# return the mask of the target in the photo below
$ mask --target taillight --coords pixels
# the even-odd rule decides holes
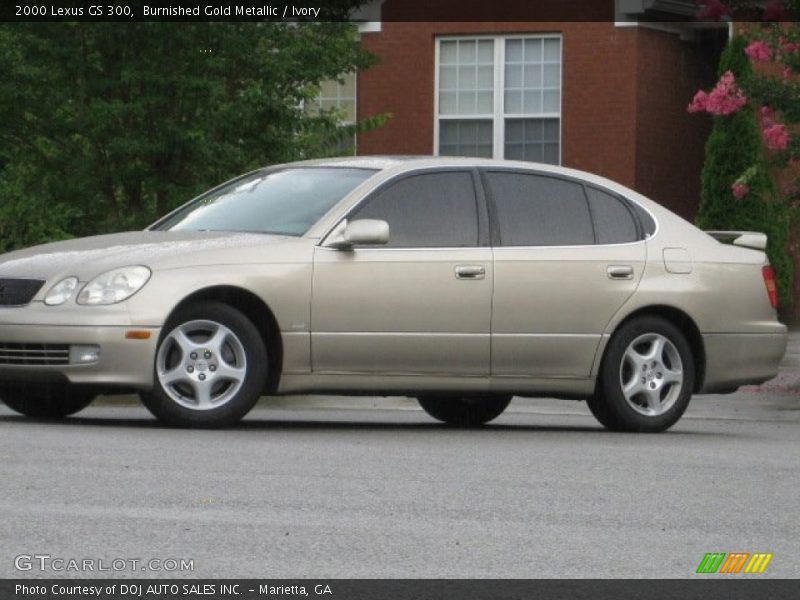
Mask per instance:
[[[774,269],[768,265],[762,268],[762,273],[769,299],[771,304],[774,309],[778,309],[778,299]]]

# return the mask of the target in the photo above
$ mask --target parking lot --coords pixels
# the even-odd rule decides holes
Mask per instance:
[[[0,512],[0,577],[89,577],[98,575],[224,577],[691,577],[706,552],[770,552],[774,555],[764,576],[795,577],[800,570],[797,472],[800,453],[800,336],[795,332],[780,377],[759,388],[744,388],[732,396],[696,396],[685,416],[671,431],[658,435],[615,434],[604,431],[581,402],[516,399],[505,414],[483,430],[450,430],[432,421],[409,399],[289,397],[265,401],[237,428],[221,431],[187,431],[162,428],[141,406],[108,399],[61,423],[35,422],[0,408]],[[67,559],[192,559],[192,572],[135,571],[131,572],[17,571],[14,557],[36,554]]]

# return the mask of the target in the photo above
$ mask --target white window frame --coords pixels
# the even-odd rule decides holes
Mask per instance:
[[[558,119],[558,166],[562,163],[563,142],[562,138],[563,126],[563,36],[559,33],[537,33],[535,34],[522,34],[437,36],[435,46],[434,97],[433,123],[434,139],[434,156],[440,156],[440,124],[442,120],[484,120],[491,119],[493,124],[493,159],[503,159],[505,151],[505,122],[506,118],[523,119]],[[441,43],[461,40],[466,41],[493,40],[494,76],[493,115],[439,115],[439,102],[440,90],[439,86]],[[505,58],[506,42],[510,39],[559,39],[559,107],[557,113],[505,113]]]

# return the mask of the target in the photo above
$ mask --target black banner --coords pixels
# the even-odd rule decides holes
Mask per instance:
[[[518,600],[581,599],[650,600],[670,599],[679,600],[767,600],[797,597],[798,582],[793,580],[769,580],[713,577],[708,579],[676,580],[347,580],[336,579],[280,580],[275,579],[253,580],[92,580],[88,579],[60,580],[0,580],[0,597],[4,600],[71,600],[86,599],[107,600],[254,600],[300,598],[311,598],[339,600],[431,600],[446,599],[469,600]]]
[[[171,0],[3,0],[0,4],[0,22],[78,22],[221,21],[237,22],[258,21],[354,21],[358,22],[391,21],[529,22],[534,21],[688,21],[696,19],[699,8],[694,2],[619,3],[612,0],[474,0],[387,0],[381,3],[369,0]]]

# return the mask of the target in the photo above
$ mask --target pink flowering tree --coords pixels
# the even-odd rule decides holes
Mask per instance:
[[[800,0],[772,0],[765,2],[698,0],[698,20],[733,20],[736,36],[727,50],[731,68],[721,68],[720,79],[712,89],[698,91],[687,107],[689,112],[711,114],[716,122],[707,148],[703,198],[698,219],[702,226],[717,226],[728,216],[738,223],[750,224],[768,232],[773,239],[769,256],[778,271],[783,303],[787,307],[794,298],[792,316],[800,322],[800,125]],[[754,134],[759,147],[754,150],[748,143],[740,144],[746,155],[733,157],[722,147],[723,143],[732,147]],[[716,158],[708,153],[713,146],[717,154]],[[733,166],[735,172],[723,172]],[[706,190],[707,184],[717,187]],[[785,231],[777,230],[778,223]],[[737,140],[730,131],[736,131]]]

